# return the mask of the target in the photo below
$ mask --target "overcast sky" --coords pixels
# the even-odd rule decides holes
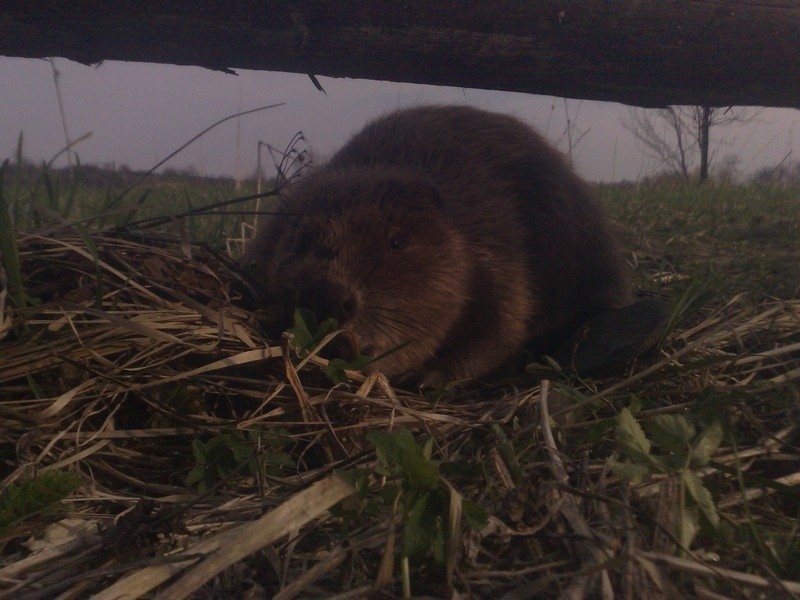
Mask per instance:
[[[647,156],[621,124],[630,108],[618,104],[568,100],[534,95],[398,83],[318,77],[328,95],[319,92],[305,75],[240,70],[236,76],[194,67],[118,62],[106,62],[96,67],[55,59],[70,140],[91,132],[91,136],[74,147],[83,163],[128,165],[132,169],[148,169],[202,130],[230,114],[274,103],[286,105],[240,118],[238,145],[236,119],[221,125],[168,162],[166,166],[182,169],[191,166],[204,175],[248,175],[255,172],[257,144],[261,141],[282,149],[299,130],[319,161],[330,155],[369,119],[398,107],[431,103],[467,104],[516,115],[535,127],[564,151],[568,150],[565,135],[567,115],[584,135],[574,150],[573,161],[580,174],[593,181],[637,180],[659,169],[658,162]],[[66,145],[51,67],[49,61],[0,57],[0,160],[13,157],[20,131],[24,136],[24,156],[37,161],[48,160]],[[755,123],[718,131],[718,156],[738,155],[743,173],[778,164],[789,153],[791,161],[799,159],[792,151],[800,148],[800,112],[792,109],[769,109],[762,112]]]

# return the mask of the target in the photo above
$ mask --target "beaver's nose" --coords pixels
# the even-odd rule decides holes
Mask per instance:
[[[358,301],[354,290],[338,282],[322,281],[306,287],[297,303],[314,311],[318,319],[322,320],[329,317],[336,319],[340,327],[344,326],[354,318],[358,309]]]

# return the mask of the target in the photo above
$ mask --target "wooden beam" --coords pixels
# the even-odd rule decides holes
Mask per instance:
[[[410,0],[406,1],[332,0],[208,0],[200,2],[71,0],[26,0],[0,2],[0,55],[24,57],[60,56],[86,63],[115,60],[195,65],[222,70],[241,68],[527,92],[653,106],[673,104],[800,106],[800,2],[784,0],[491,0]]]

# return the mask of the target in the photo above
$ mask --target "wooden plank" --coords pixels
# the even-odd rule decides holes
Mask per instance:
[[[86,63],[119,60],[195,65],[222,70],[240,68],[517,91],[654,106],[671,104],[800,106],[800,2],[783,0],[575,0],[523,2],[516,0],[421,0],[405,2],[380,2],[364,0],[256,0],[188,2],[132,2],[26,0],[0,3],[0,55],[27,57],[61,56]]]

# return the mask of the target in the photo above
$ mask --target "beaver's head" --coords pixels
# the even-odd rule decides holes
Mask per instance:
[[[296,306],[312,309],[318,318],[335,317],[343,331],[342,336],[354,352],[381,359],[372,365],[392,377],[422,370],[425,363],[432,359],[463,312],[468,299],[472,263],[466,241],[446,212],[437,187],[425,178],[390,168],[376,168],[368,170],[330,170],[311,176],[295,185],[281,208],[260,231],[246,258],[255,281],[261,281],[265,304],[278,305],[284,327]]]

